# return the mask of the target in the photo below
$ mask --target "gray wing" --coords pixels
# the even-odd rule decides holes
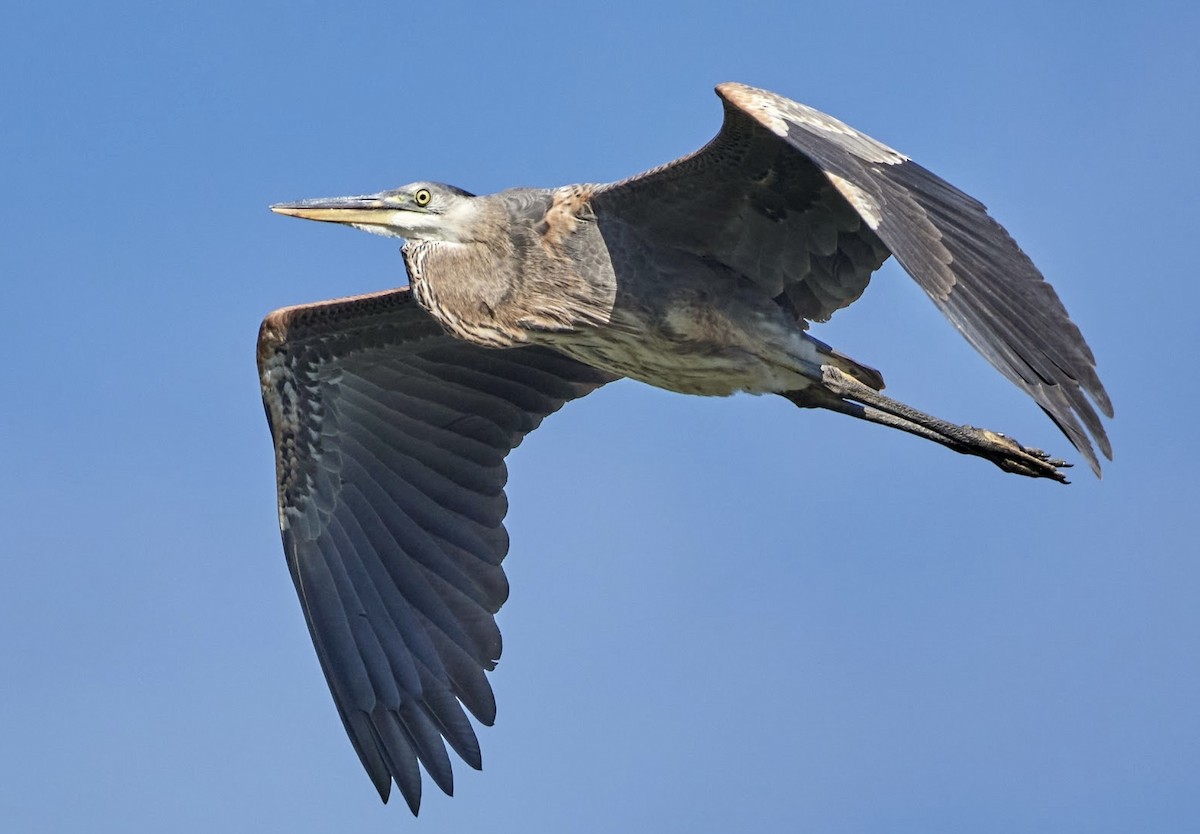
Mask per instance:
[[[259,332],[258,360],[264,400],[276,450],[280,524],[286,557],[323,671],[350,739],[385,802],[393,779],[415,815],[422,789],[418,761],[446,794],[452,791],[451,764],[442,739],[473,768],[481,767],[480,747],[463,707],[487,726],[495,719],[495,701],[485,674],[500,656],[501,638],[493,617],[509,593],[501,564],[509,544],[504,527],[506,456],[547,415],[614,377],[538,346],[490,351],[447,336],[404,289],[281,310],[266,317]]]
[[[985,206],[887,146],[818,111],[763,90],[729,82],[716,88],[726,107],[722,131],[701,151],[636,177],[601,188],[592,200],[596,209],[635,223],[651,239],[716,259],[745,276],[802,318],[821,321],[862,294],[872,273],[892,253],[951,322],[989,362],[1036,401],[1100,474],[1092,441],[1111,460],[1111,447],[1097,410],[1111,418],[1113,407],[1096,372],[1094,356],[1052,288],[1004,229],[987,214]]]

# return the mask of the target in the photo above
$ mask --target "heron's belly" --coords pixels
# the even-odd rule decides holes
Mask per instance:
[[[610,372],[632,378],[660,388],[686,394],[726,396],[739,392],[762,393],[797,390],[809,386],[814,368],[819,378],[819,360],[810,342],[797,334],[788,334],[782,345],[774,338],[748,345],[736,341],[682,340],[653,332],[634,333],[605,329],[597,329],[557,335],[549,344],[578,360]]]

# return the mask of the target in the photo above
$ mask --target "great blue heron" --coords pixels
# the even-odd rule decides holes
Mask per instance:
[[[393,779],[415,814],[421,797],[420,763],[442,791],[452,792],[452,771],[443,740],[474,768],[481,767],[480,748],[463,706],[483,725],[494,722],[495,702],[485,672],[493,669],[502,647],[494,616],[506,598],[505,457],[543,417],[620,376],[689,394],[777,393],[803,407],[819,407],[904,430],[1020,474],[1062,480],[1061,462],[999,434],[943,421],[884,396],[881,375],[810,336],[805,329],[858,299],[876,269],[892,254],[975,348],[1041,406],[1100,475],[1092,440],[1109,459],[1112,452],[1097,411],[1113,416],[1091,352],[1050,285],[983,205],[883,144],[818,111],[766,91],[731,83],[716,88],[726,111],[720,134],[695,154],[615,184],[510,190],[482,197],[428,181],[370,195],[274,205],[276,212],[403,238],[410,287],[278,310],[263,321],[257,349],[262,389],[276,450],[280,523],[286,557],[324,673],[352,744],[385,802]]]

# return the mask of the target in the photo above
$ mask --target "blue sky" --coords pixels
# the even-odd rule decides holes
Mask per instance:
[[[13,831],[665,831],[798,830],[829,832],[1195,831],[1200,822],[1200,565],[1194,375],[1200,112],[1200,12],[1194,3],[877,3],[603,4],[327,3],[87,4],[15,4],[0,24],[0,292],[6,396],[0,397],[5,463],[0,489],[5,575],[0,594],[0,827]],[[270,308],[402,284],[403,266],[392,242],[270,215],[267,203],[442,179],[474,191],[619,178],[699,147],[720,124],[713,84],[730,79],[767,87],[830,112],[896,147],[987,203],[1047,274],[1093,346],[1118,415],[1109,428],[1117,456],[1100,482],[1078,469],[1072,487],[1023,480],[895,432],[754,397],[705,402],[622,382],[552,417],[510,460],[511,599],[500,615],[506,650],[495,676],[498,725],[481,731],[485,771],[459,767],[453,800],[429,788],[418,822],[399,801],[381,806],[346,741],[308,640],[277,537],[271,452],[252,359],[257,323]],[[887,266],[861,301],[816,334],[885,373],[893,395],[940,416],[986,426],[1064,454],[1072,450],[1038,409],[978,358],[897,267]]]

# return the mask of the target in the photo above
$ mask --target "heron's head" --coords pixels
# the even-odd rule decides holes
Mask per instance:
[[[306,200],[300,202],[275,204],[269,207],[276,213],[308,219],[348,225],[374,234],[417,240],[435,240],[461,242],[472,240],[477,208],[475,195],[449,185],[429,182],[417,182],[392,190],[367,195]]]

